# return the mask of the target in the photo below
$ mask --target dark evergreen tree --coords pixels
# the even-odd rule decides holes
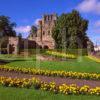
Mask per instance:
[[[16,31],[15,33],[14,27],[17,25],[15,23],[11,22],[9,17],[3,15],[1,16],[0,17],[0,37],[9,36],[16,36]]]

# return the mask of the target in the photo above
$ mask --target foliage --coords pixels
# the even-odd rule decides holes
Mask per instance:
[[[72,54],[78,56],[84,56],[89,55],[87,53],[87,49],[66,49],[66,53]],[[64,51],[64,50],[63,49],[63,51]]]
[[[60,49],[62,48],[66,49],[67,48],[73,49],[80,48],[87,48],[87,41],[89,41],[89,37],[88,39],[86,32],[88,28],[88,20],[84,19],[80,16],[79,12],[75,10],[74,9],[71,13],[63,14],[60,16],[59,16],[55,26],[53,30],[53,34],[52,35],[54,39],[56,44],[56,48]]]
[[[13,28],[17,25],[15,23],[11,22],[9,17],[2,15],[0,17],[0,37],[5,36],[16,36],[16,33],[14,29]]]
[[[20,33],[19,32],[18,36],[21,40],[22,37],[22,34]]]
[[[33,38],[33,34],[35,36],[37,36],[37,27],[33,25],[31,27],[30,33],[32,36]]]

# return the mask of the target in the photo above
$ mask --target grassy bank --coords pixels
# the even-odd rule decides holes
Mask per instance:
[[[99,100],[100,98],[99,96],[83,96],[85,95],[81,96],[83,95],[78,96],[74,96],[73,94],[73,96],[71,95],[72,96],[68,95],[70,96],[59,94],[54,94],[50,92],[45,92],[40,90],[28,89],[23,89],[25,88],[22,89],[18,88],[4,87],[0,86],[0,99],[3,100],[42,100],[40,99],[45,100]]]
[[[30,68],[28,67],[33,68],[47,69],[50,70],[60,70],[69,71],[84,72],[99,72],[100,74],[100,63],[98,63],[86,57],[82,57],[82,58],[78,60],[79,59],[64,61],[60,62],[56,61],[36,61],[34,57],[32,58],[27,58],[19,60],[18,59],[7,64],[8,66],[15,67],[23,67]]]

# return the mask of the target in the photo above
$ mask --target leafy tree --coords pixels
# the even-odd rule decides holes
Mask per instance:
[[[0,34],[1,38],[3,36],[16,36],[16,33],[14,29],[13,28],[17,25],[15,23],[11,22],[9,17],[2,15],[0,17]]]
[[[55,44],[56,48],[62,49],[60,48],[66,48],[64,47],[69,48],[73,48],[71,49],[75,48],[73,49],[82,48],[87,48],[87,41],[90,41],[86,33],[86,32],[88,28],[88,20],[87,20],[82,17],[81,16],[78,11],[74,10],[70,13],[64,14],[62,14],[62,15],[58,17],[56,24],[52,32],[52,37],[54,38],[56,45]]]
[[[36,36],[37,31],[37,27],[33,25],[31,27],[30,34],[32,34]]]
[[[18,36],[21,40],[22,37],[22,34],[20,33],[19,32]]]

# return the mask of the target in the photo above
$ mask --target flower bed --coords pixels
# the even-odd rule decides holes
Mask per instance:
[[[61,71],[56,71],[44,70],[36,69],[28,68],[24,68],[14,67],[16,68],[5,66],[0,66],[0,70],[9,71],[13,71],[17,72],[26,73],[37,75],[52,76],[56,77],[54,76],[63,77],[69,78],[67,77],[73,78],[82,79],[86,79],[89,80],[87,79],[96,80],[100,80],[100,74],[94,73],[87,73],[75,72],[69,71],[71,72]]]
[[[60,52],[52,51],[46,51],[46,54],[53,55],[51,56],[61,57],[73,59],[78,58],[76,56],[72,54],[68,54]]]
[[[74,84],[68,85],[64,84],[57,86],[59,85],[55,85],[57,84],[53,82],[47,83],[43,82],[38,79],[34,78],[30,79],[22,79],[14,78],[0,77],[0,84],[7,87],[11,87],[22,88],[31,88],[40,89],[46,91],[50,91],[56,93],[60,93],[68,95],[74,94],[75,95],[81,95],[79,94],[86,95],[99,95],[100,97],[100,87],[92,88],[88,87],[90,86],[85,85],[81,87],[78,86]]]
[[[88,58],[96,62],[100,63],[100,59],[93,56],[87,56]]]

